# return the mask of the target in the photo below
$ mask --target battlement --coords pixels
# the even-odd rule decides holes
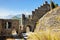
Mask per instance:
[[[46,0],[44,4],[33,11],[32,10],[32,15],[30,17],[30,14],[28,18],[26,18],[24,14],[22,17],[24,20],[23,21],[24,26],[28,27],[26,26],[29,25],[30,26],[32,31],[35,29],[36,23],[41,17],[49,11],[50,11],[50,4],[46,3],[48,2]],[[24,18],[25,18],[26,19],[24,19]],[[31,18],[33,19],[30,19]]]
[[[47,12],[50,10],[50,4],[47,3],[47,1],[44,2],[46,3],[41,6],[37,8],[39,9],[35,9],[35,11],[32,11],[32,16],[33,20],[37,20],[36,21],[40,18]]]

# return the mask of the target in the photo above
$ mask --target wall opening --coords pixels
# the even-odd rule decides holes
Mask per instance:
[[[5,27],[6,29],[10,29],[12,25],[12,23],[10,22],[5,22]]]
[[[26,30],[26,32],[32,32],[32,29],[30,25],[27,25]]]

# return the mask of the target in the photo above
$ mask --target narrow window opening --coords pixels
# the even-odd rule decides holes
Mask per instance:
[[[11,22],[6,22],[5,24],[5,28],[8,29],[10,29],[12,25],[11,26]]]

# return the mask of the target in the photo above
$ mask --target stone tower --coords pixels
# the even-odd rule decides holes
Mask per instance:
[[[27,18],[24,16],[26,15],[22,16],[23,24],[23,25],[25,29],[24,30],[28,27],[29,27],[31,32],[33,32],[36,26],[38,20],[42,17],[44,16],[42,15],[45,15],[49,10],[50,12],[50,3],[49,5],[47,1],[45,1],[45,5],[44,3],[41,7],[37,7],[39,8],[34,10],[36,11],[32,11],[32,16],[29,15],[29,18]],[[30,19],[31,16],[33,18]]]

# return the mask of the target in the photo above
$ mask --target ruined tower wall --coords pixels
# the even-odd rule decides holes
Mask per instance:
[[[2,25],[2,20],[0,20],[0,33],[1,35]]]
[[[43,6],[37,8],[39,9],[35,9],[34,13],[32,10],[32,16],[33,14],[32,18],[34,19],[31,19],[35,21],[35,22],[39,20],[37,19],[39,19],[50,10],[50,5],[46,3],[44,4],[43,5]]]
[[[1,31],[0,35],[12,35],[12,30],[15,29],[16,29],[17,33],[18,32],[19,26],[19,20],[15,20],[9,19],[0,19],[0,33]],[[9,28],[5,27],[7,26],[11,26]],[[8,25],[5,23],[9,22],[9,24]]]
[[[21,17],[23,18],[23,24],[25,27],[26,28],[28,24],[33,32],[34,28],[35,29],[37,21],[45,14],[49,11],[50,11],[50,3],[49,5],[46,1],[45,4],[44,3],[41,7],[37,7],[39,8],[34,10],[36,11],[32,11],[32,19],[26,18],[25,16]]]

